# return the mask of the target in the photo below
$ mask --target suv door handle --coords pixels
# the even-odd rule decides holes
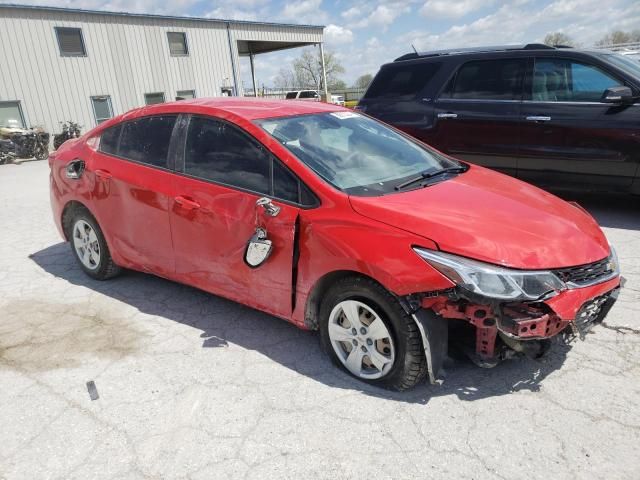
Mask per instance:
[[[103,180],[108,180],[112,178],[112,174],[109,171],[98,169],[94,172],[96,176]]]
[[[174,200],[177,204],[186,210],[195,210],[200,208],[200,204],[195,201],[194,201],[183,196],[178,196],[174,198]]]
[[[458,115],[455,113],[447,112],[449,113],[439,113],[437,114],[437,118],[448,119],[453,119],[457,118]]]
[[[542,122],[546,122],[551,120],[551,117],[549,116],[528,116],[524,118],[529,121]]]

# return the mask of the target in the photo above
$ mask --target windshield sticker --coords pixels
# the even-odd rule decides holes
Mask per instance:
[[[360,117],[360,115],[356,113],[347,111],[341,111],[337,112],[333,112],[329,114],[339,119],[356,118]]]

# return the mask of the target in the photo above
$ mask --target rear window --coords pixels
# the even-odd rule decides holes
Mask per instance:
[[[411,99],[419,94],[438,71],[442,63],[430,62],[417,63],[402,65],[394,65],[384,68],[378,73],[365,94],[365,99],[384,98],[407,100]]]
[[[495,60],[472,61],[463,65],[452,80],[446,90],[440,98],[490,100],[517,100],[522,98],[522,84],[524,75],[525,63],[524,59],[499,59]]]
[[[288,92],[286,95],[286,99],[295,99],[297,96],[297,92]]]
[[[121,126],[120,124],[105,130],[102,134],[100,140],[100,151],[108,154],[117,155],[118,144],[120,138]]]
[[[167,159],[172,132],[176,121],[176,116],[155,116],[138,119],[124,124],[119,146],[118,155],[125,158],[138,162],[159,167],[167,168]]]

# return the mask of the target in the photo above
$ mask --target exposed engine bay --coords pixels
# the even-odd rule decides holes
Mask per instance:
[[[500,361],[519,355],[525,355],[531,358],[538,358],[545,354],[551,345],[551,339],[555,337],[566,343],[578,338],[584,340],[586,334],[605,316],[617,297],[619,287],[587,301],[581,306],[573,320],[562,319],[544,301],[518,302],[502,302],[476,295],[459,288],[453,288],[448,290],[411,295],[402,302],[405,309],[410,309],[421,330],[429,367],[431,383],[439,383],[441,369],[450,347],[457,348],[478,366],[485,368],[495,367]]]

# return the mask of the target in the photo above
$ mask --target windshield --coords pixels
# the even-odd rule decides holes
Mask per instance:
[[[299,159],[326,181],[341,190],[353,195],[372,196],[395,192],[394,187],[400,183],[425,172],[429,173],[460,165],[409,139],[377,121],[354,112],[339,111],[335,112],[258,120],[257,124],[281,143]]]
[[[640,80],[640,61],[639,61],[628,56],[613,53],[611,54],[604,54],[605,59],[615,66],[629,74],[633,76],[638,80]]]

